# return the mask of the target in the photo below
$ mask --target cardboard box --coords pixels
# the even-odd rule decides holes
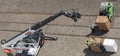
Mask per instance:
[[[92,37],[91,39],[90,37],[90,41],[97,43],[102,43],[103,39],[101,38],[96,37]]]
[[[101,38],[92,37],[91,39],[90,37],[90,41],[93,43],[90,45],[91,50],[95,52],[102,52],[102,51],[98,45],[96,44],[101,44]]]
[[[101,52],[103,51],[99,48],[101,47],[99,47],[94,43],[90,45],[91,50],[95,52]]]
[[[98,44],[102,45],[102,38],[92,37],[94,38],[90,38],[90,40],[92,43],[90,46],[91,50],[95,52],[102,52],[101,48],[96,44]]]
[[[110,28],[110,22],[107,17],[108,16],[97,16],[96,23],[99,29],[102,30],[109,30]]]

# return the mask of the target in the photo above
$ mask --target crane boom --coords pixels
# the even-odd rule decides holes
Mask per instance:
[[[37,23],[31,27],[30,28],[32,30],[36,30],[44,26],[50,22],[54,20],[58,17],[62,15],[66,16],[67,17],[72,18],[76,23],[77,21],[81,16],[79,13],[73,10],[72,13],[70,13],[66,11],[62,11],[64,10],[61,11],[54,15],[49,17],[46,19]],[[1,44],[5,45],[3,46],[9,45],[9,44],[19,40],[20,39],[24,38],[26,35],[25,34],[28,30],[29,32],[29,28],[27,29],[19,34],[8,40]]]

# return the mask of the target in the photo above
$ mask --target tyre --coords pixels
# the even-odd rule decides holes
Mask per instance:
[[[1,39],[1,44],[5,44],[6,40],[4,38],[2,41]]]

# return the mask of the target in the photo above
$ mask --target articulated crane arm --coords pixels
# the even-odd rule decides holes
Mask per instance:
[[[6,41],[7,40],[2,40],[1,43],[3,48],[11,49],[11,47],[9,46],[14,45],[15,48],[16,44],[17,44],[20,42],[18,41],[26,37],[27,36],[29,36],[25,34],[29,32],[33,33],[38,29],[44,26],[50,22],[54,20],[58,17],[62,15],[66,16],[67,17],[71,18],[75,21],[73,22],[77,22],[78,20],[81,16],[79,13],[74,10],[71,11],[73,12],[63,11],[63,10],[54,15],[49,17],[46,19],[37,23],[31,27],[27,29],[19,34],[10,39]]]
[[[39,22],[35,25],[30,28],[34,30],[35,30],[45,25],[54,20],[58,17],[62,15],[66,16],[67,17],[72,18],[76,23],[77,21],[80,17],[80,14],[79,13],[74,11],[71,13],[70,13],[66,11],[60,11],[60,12],[54,15],[49,17],[43,21],[41,22]]]

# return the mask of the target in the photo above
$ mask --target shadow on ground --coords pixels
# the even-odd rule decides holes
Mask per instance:
[[[115,53],[102,52],[104,53],[97,53],[92,51],[87,48],[82,51],[85,53],[85,56],[110,56]]]
[[[105,31],[101,30],[97,27],[96,27],[92,30],[91,28],[91,33],[88,34],[87,37],[92,36],[101,36],[107,33],[109,31],[107,30]]]
[[[13,54],[12,53],[8,53],[7,56],[13,56]]]

